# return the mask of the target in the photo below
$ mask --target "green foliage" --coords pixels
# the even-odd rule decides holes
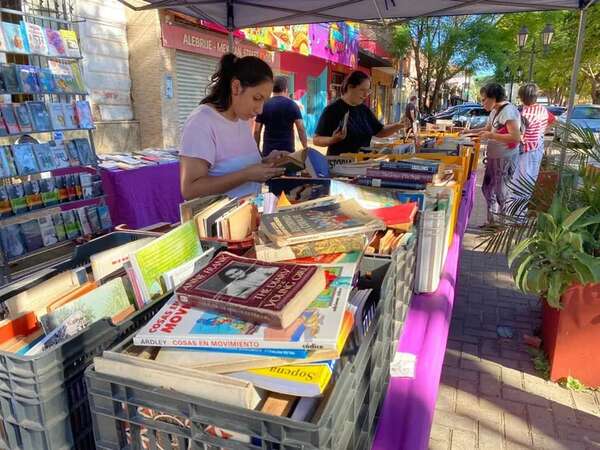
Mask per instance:
[[[588,390],[587,389],[587,387],[577,379],[573,377],[569,376],[560,380],[559,379],[559,384],[563,387],[569,390],[579,392]]]
[[[528,350],[532,359],[533,364],[536,371],[540,376],[546,380],[548,380],[550,376],[550,368],[548,359],[544,352],[540,349],[530,348]]]

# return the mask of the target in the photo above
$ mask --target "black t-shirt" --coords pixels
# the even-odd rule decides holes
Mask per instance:
[[[344,153],[358,152],[361,147],[368,147],[372,137],[380,132],[383,128],[383,124],[378,120],[374,114],[364,103],[357,106],[351,106],[341,99],[338,99],[327,106],[321,115],[316,130],[316,135],[327,137],[332,136],[335,130],[343,124],[344,115],[350,110],[347,126],[347,136],[343,141],[329,146],[327,151],[327,155],[338,155]]]
[[[294,141],[293,128],[295,120],[302,119],[300,110],[297,104],[289,98],[277,94],[265,102],[262,113],[256,117],[256,121],[263,124],[265,128],[263,142],[263,155],[266,156],[273,150],[294,151]]]

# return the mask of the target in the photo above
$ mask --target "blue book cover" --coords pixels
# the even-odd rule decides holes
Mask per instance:
[[[48,111],[44,102],[35,101],[31,101],[26,103],[29,110],[34,128],[34,131],[47,131],[52,130],[52,127]]]
[[[380,170],[391,170],[417,172],[434,174],[438,172],[439,162],[435,162],[423,160],[408,160],[406,161],[385,161],[380,163]]]
[[[27,175],[39,172],[39,167],[33,151],[33,144],[29,143],[22,144],[16,144],[12,146],[13,153],[16,167],[19,175]]]
[[[6,43],[8,52],[26,54],[30,53],[28,43],[22,24],[17,24],[6,22],[2,22],[2,26],[4,33]]]
[[[48,93],[59,93],[60,91],[56,85],[54,76],[52,72],[49,68],[40,68],[38,75],[38,79],[41,92]]]
[[[25,93],[36,93],[40,92],[40,88],[38,82],[37,68],[33,66],[27,65],[17,65],[18,82],[19,86],[19,91]]]
[[[307,154],[306,163],[306,167],[311,176],[317,178],[330,178],[329,163],[325,155],[314,149],[309,148]]]

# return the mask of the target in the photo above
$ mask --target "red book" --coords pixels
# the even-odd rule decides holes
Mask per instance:
[[[229,315],[248,322],[263,323],[276,328],[285,328],[294,322],[326,287],[325,272],[316,266],[285,263],[269,263],[253,259],[240,257],[226,252],[221,252],[206,266],[175,291],[179,301],[201,309]]]
[[[394,228],[399,225],[412,225],[413,222],[418,209],[418,204],[414,202],[410,202],[390,207],[368,210],[372,215],[384,221],[385,225],[389,227]]]
[[[385,180],[408,181],[413,181],[421,183],[428,183],[432,182],[434,175],[427,173],[406,172],[376,169],[367,169],[366,176],[369,177]]]

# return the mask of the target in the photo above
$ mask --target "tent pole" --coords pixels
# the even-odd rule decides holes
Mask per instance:
[[[235,29],[234,20],[234,11],[233,0],[227,0],[226,4],[227,12],[227,19],[228,41],[228,48],[229,52],[234,53],[234,38],[233,33]]]
[[[570,86],[568,104],[567,108],[566,129],[568,129],[571,120],[575,99],[578,78],[578,74],[580,67],[585,33],[586,25],[587,8],[581,8],[580,13],[578,33],[576,48],[572,72]],[[560,165],[560,171],[561,173],[564,166],[566,154],[566,150],[564,146],[561,146]],[[563,139],[567,138],[566,133]]]

